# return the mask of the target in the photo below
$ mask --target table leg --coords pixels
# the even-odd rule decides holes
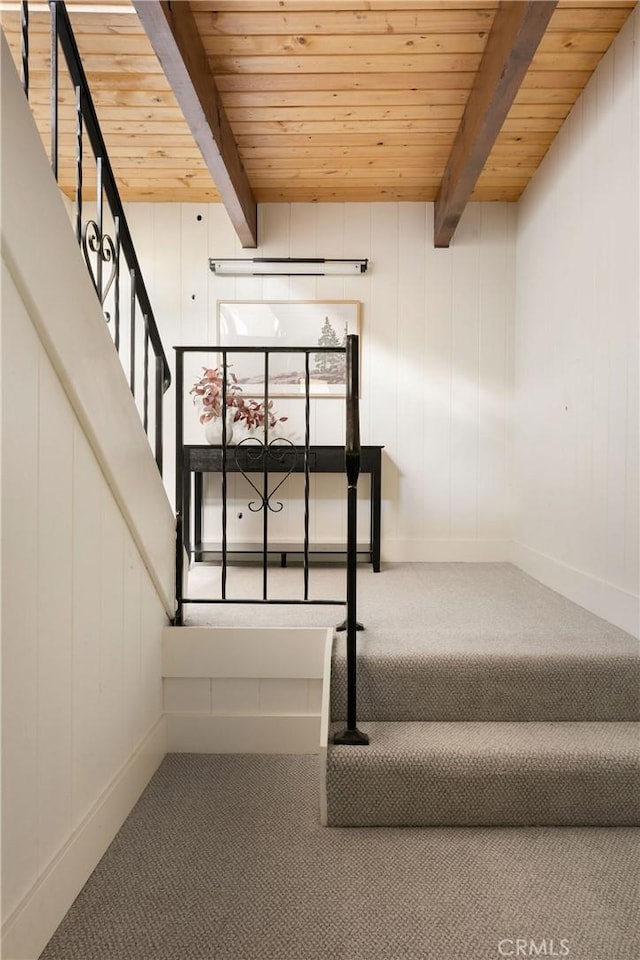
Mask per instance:
[[[191,472],[187,470],[184,474],[183,479],[183,537],[184,547],[187,553],[188,563],[191,564],[191,544],[190,540],[191,534],[191,518],[190,514],[191,508]]]
[[[373,467],[371,474],[371,495],[370,499],[371,511],[371,559],[374,572],[380,572],[381,534],[381,471],[380,462]]]
[[[195,560],[198,562],[202,560],[202,534],[203,490],[203,472],[194,472],[194,538]]]

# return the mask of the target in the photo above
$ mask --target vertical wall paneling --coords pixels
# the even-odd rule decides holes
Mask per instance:
[[[109,497],[103,497],[100,510],[101,534],[100,563],[100,664],[101,712],[100,731],[105,740],[103,765],[108,770],[118,769],[127,760],[127,740],[124,725],[124,713],[122,677],[123,673],[123,639],[124,605],[123,563],[124,555],[123,530],[115,501]],[[150,671],[148,675],[150,682],[153,675]]]
[[[73,547],[73,585],[74,607],[73,640],[73,731],[74,761],[72,781],[72,794],[74,823],[83,817],[97,798],[103,785],[101,780],[104,743],[100,723],[104,713],[101,701],[100,673],[101,659],[101,561],[102,539],[100,472],[86,439],[80,428],[76,427],[74,434],[73,519],[74,542]]]
[[[31,555],[37,562],[36,588],[39,601],[35,607],[37,611],[38,673],[38,867],[41,872],[64,843],[71,830],[72,818],[71,794],[72,730],[72,655],[73,580],[72,571],[73,528],[73,417],[66,397],[44,353],[39,350],[39,391],[40,411],[38,479],[38,547]]]
[[[2,535],[3,539],[2,588],[3,611],[2,692],[3,717],[11,717],[11,724],[2,723],[3,792],[2,815],[3,850],[2,854],[4,908],[10,912],[28,891],[38,870],[38,683],[38,611],[34,600],[38,587],[34,550],[38,532],[39,386],[39,343],[3,263],[2,286],[2,375],[3,395],[20,399],[11,405],[10,416],[7,402],[2,406],[3,486]],[[29,388],[25,389],[25,371],[30,371]],[[7,457],[8,450],[19,450],[19,456]],[[6,560],[8,548],[12,550],[10,564]]]
[[[477,539],[477,512],[479,398],[480,315],[480,240],[484,207],[474,204],[468,207],[452,247],[453,263],[453,317],[451,411],[451,495],[452,499],[451,532],[454,539]]]
[[[482,214],[482,231],[483,241],[480,251],[480,320],[478,354],[478,450],[477,515],[478,535],[480,539],[498,538],[510,521],[509,471],[512,410],[504,401],[505,392],[510,397],[509,384],[513,361],[509,334],[512,329],[511,304],[511,288],[504,278],[513,275],[513,260],[511,254],[513,247],[512,219],[503,205],[485,205]]]
[[[162,717],[161,632],[167,621],[164,608],[98,462],[3,261],[2,294],[3,390],[3,569],[3,933],[12,956],[36,956],[85,881],[105,847],[158,763],[163,735],[157,735],[151,755],[136,752]],[[93,820],[97,807],[107,797],[115,808]],[[24,370],[31,370],[30,389],[24,390]],[[118,776],[129,768],[120,794]]]
[[[143,567],[132,539],[126,530],[124,537],[123,552],[123,666],[124,720],[126,729],[130,731],[134,742],[141,740],[145,732],[144,719],[140,692],[144,685],[141,661],[141,615],[142,605],[141,594],[143,574]]]
[[[166,753],[166,727],[162,716],[160,647],[166,609],[171,609],[173,529],[168,504],[100,310],[20,83],[0,36],[3,104],[3,170],[12,189],[3,194],[2,241],[2,526],[3,752],[2,951],[8,957],[38,957]],[[136,619],[143,642],[155,654],[146,658],[145,671],[129,678],[124,653],[125,595],[125,541],[134,551],[150,614],[143,615],[142,590],[136,613],[129,609],[136,593],[127,591],[127,624]],[[130,700],[147,703],[143,729],[135,728]],[[153,233],[146,242],[153,265]]]
[[[424,444],[425,450],[425,537],[434,540],[449,540],[451,535],[451,452],[453,353],[453,260],[450,250],[435,248],[429,243],[426,248],[426,298],[425,302],[426,348],[423,399],[425,418]],[[427,237],[433,234],[433,205],[427,205]]]
[[[423,488],[411,478],[424,477],[424,459],[425,413],[422,401],[423,381],[426,360],[424,310],[426,278],[425,262],[426,230],[425,205],[420,203],[399,205],[398,241],[397,367],[404,373],[398,377],[396,396],[388,399],[395,410],[398,449],[403,451],[404,470],[399,480],[397,501],[398,509],[396,528],[398,538],[403,540],[422,539],[424,534]]]
[[[518,493],[515,527],[515,559],[559,590],[570,579],[572,597],[630,630],[638,630],[638,283],[639,241],[638,218],[638,101],[639,77],[637,36],[640,19],[636,11],[621,31],[571,113],[519,204],[517,234],[515,377],[515,483]]]
[[[214,343],[216,302],[224,299],[358,299],[362,304],[361,430],[363,443],[384,443],[383,516],[383,553],[389,559],[507,559],[510,535],[510,437],[511,345],[514,306],[513,255],[515,210],[511,204],[470,205],[451,250],[435,251],[431,243],[432,204],[266,204],[259,207],[261,247],[254,253],[263,256],[337,256],[370,258],[370,271],[361,277],[287,278],[218,278],[208,273],[207,256],[243,256],[221,204],[203,208],[209,220],[208,240],[204,243],[193,220],[194,206],[181,208],[182,300],[192,317],[167,335],[171,343],[195,342],[207,330],[209,342]],[[345,534],[344,485],[342,478],[312,477],[311,533],[340,541]],[[344,401],[312,401],[312,443],[341,443],[344,436]],[[246,510],[246,490],[235,476],[230,479],[230,536],[248,540],[260,538]],[[273,529],[286,540],[298,537],[302,490],[290,481],[288,509],[275,519]],[[205,488],[205,531],[212,539],[219,527],[219,479],[210,478]],[[286,429],[294,439],[302,440],[301,413],[292,401],[276,400],[277,411],[290,417]],[[164,276],[175,266],[167,264],[168,248],[155,226],[153,278]],[[188,442],[198,442],[202,435],[190,399],[185,405]],[[208,300],[186,301],[184,293],[208,274]],[[159,314],[166,317],[167,284],[157,285],[150,291]],[[363,480],[359,536],[366,537],[368,484]],[[194,360],[185,377],[188,384],[200,361]]]

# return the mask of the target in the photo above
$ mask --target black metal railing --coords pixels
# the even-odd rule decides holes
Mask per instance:
[[[219,417],[221,430],[220,444],[206,450],[214,456],[216,470],[221,474],[221,541],[220,545],[221,573],[220,596],[205,598],[179,597],[179,611],[185,603],[277,603],[343,604],[344,600],[315,600],[310,598],[309,574],[310,562],[310,476],[311,434],[310,411],[310,355],[346,355],[345,347],[218,347],[185,346],[176,348],[176,504],[183,528],[183,548],[191,558],[191,472],[185,462],[185,452],[192,449],[184,444],[184,361],[187,354],[214,354],[221,359],[217,383],[220,394],[220,409],[226,410],[238,402],[232,395],[229,355],[250,355],[261,357],[263,386],[260,399],[262,413],[260,429],[232,446],[227,437],[228,425],[226,416]],[[303,568],[303,597],[288,600],[274,599],[269,596],[269,557],[274,551],[270,542],[269,522],[270,514],[280,513],[284,506],[275,496],[293,471],[304,473],[304,509],[302,546]],[[262,563],[261,597],[228,598],[227,579],[229,563],[228,522],[228,478],[231,470],[245,478],[256,498],[248,503],[249,512],[262,514],[260,555]],[[284,354],[298,355],[304,357],[303,392],[298,397],[304,404],[304,445],[298,446],[289,439],[273,435],[272,400],[269,387],[271,357]],[[270,488],[270,474],[285,474],[275,487]],[[196,544],[201,538],[199,513],[196,509]],[[257,475],[257,483],[251,478]]]
[[[60,166],[59,142],[60,134],[59,109],[60,98],[59,49],[63,54],[74,94],[74,226],[77,239],[123,366],[160,472],[163,467],[163,398],[171,383],[171,374],[145,284],[79,52],[64,1],[50,0],[50,159],[54,176],[59,180]],[[21,45],[22,81],[27,97],[29,93],[29,4],[23,0],[21,7]],[[95,164],[95,211],[92,216],[86,216],[85,194],[87,190],[84,168],[87,159],[83,144],[87,138]],[[153,368],[153,399],[150,390],[150,364]]]
[[[358,730],[356,720],[357,686],[356,663],[357,630],[364,628],[357,622],[357,502],[361,452],[359,424],[359,337],[348,335],[345,347],[213,347],[191,346],[176,347],[176,490],[177,524],[176,587],[177,607],[175,623],[182,625],[185,605],[210,603],[346,605],[346,620],[338,629],[347,630],[347,729],[335,737],[336,744],[367,744],[368,737]],[[310,491],[311,421],[310,356],[338,354],[345,358],[346,438],[342,461],[347,485],[346,599],[311,599],[310,594]],[[282,510],[283,504],[274,498],[294,469],[304,474],[304,503],[302,547],[303,582],[301,598],[271,597],[269,593],[269,554],[280,549],[272,550],[269,540],[269,516]],[[227,532],[228,516],[228,475],[232,471],[244,476],[256,498],[247,504],[250,511],[262,514],[262,544],[258,554],[262,565],[262,588],[260,597],[229,596],[227,581],[230,551]],[[191,540],[192,472],[195,484],[202,483],[202,471],[215,469],[221,476],[220,595],[213,597],[194,597],[183,594],[184,560],[203,553],[201,522],[197,508],[194,523],[194,544]],[[217,411],[221,434],[220,443],[210,447],[184,444],[185,355],[196,354],[216,354],[215,382]],[[296,354],[304,357],[303,392],[298,396],[304,405],[304,445],[298,446],[286,438],[270,436],[270,359],[277,354]],[[264,419],[258,435],[248,437],[233,446],[229,441],[226,411],[237,403],[237,393],[228,356],[232,355],[262,355],[262,377],[264,384],[260,395]],[[270,487],[270,474],[285,474],[274,486]],[[257,473],[257,483],[250,478]]]

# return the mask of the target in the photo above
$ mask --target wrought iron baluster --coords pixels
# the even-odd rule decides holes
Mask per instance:
[[[57,182],[58,176],[58,108],[59,86],[57,3],[50,3],[50,39],[51,73],[50,96],[50,150],[52,171]]]
[[[227,510],[227,394],[228,360],[227,351],[224,350],[222,356],[222,409],[221,413],[222,419],[222,556],[221,589],[222,599],[226,599],[227,571],[227,522],[228,518]]]
[[[145,432],[148,434],[148,424],[149,420],[148,413],[149,387],[149,337],[147,319],[146,315],[143,316],[144,324],[144,369],[143,392],[143,424]]]
[[[22,83],[24,92],[28,100],[29,92],[29,8],[27,0],[22,0],[21,7],[21,61]]]
[[[154,449],[156,462],[161,476],[163,471],[163,397],[164,391],[163,386],[164,376],[163,357],[156,355],[155,360],[155,438]]]
[[[309,471],[310,425],[310,356],[308,350],[305,354],[305,439],[304,462],[304,569],[303,573],[304,581],[304,599],[308,601],[309,595],[309,488],[310,484]]]
[[[95,281],[96,288],[101,304],[103,301],[102,278],[102,269],[103,253],[102,249],[103,229],[103,186],[102,163],[102,157],[98,156],[96,158],[96,214],[97,236],[97,257]]]
[[[175,503],[176,511],[182,519],[182,535],[179,545],[180,551],[184,550],[185,538],[189,534],[190,518],[190,511],[186,509],[184,485],[184,458],[183,454],[184,446],[184,352],[176,347],[175,354],[176,358],[175,371],[176,380],[175,385],[176,418],[175,427],[176,441],[175,464]],[[182,552],[179,559],[182,565]],[[190,474],[187,479],[190,483]]]
[[[268,517],[269,511],[267,507],[269,501],[268,476],[269,438],[268,440],[269,424],[269,352],[265,349],[264,358],[264,439],[263,462],[263,490],[262,495],[264,504],[263,515],[263,600],[267,600],[268,596]]]
[[[120,218],[115,215],[114,220],[115,275],[114,280],[115,284],[114,289],[114,344],[117,352],[119,353],[120,341],[120,254],[121,250],[120,235]]]
[[[345,463],[348,487],[347,494],[348,526],[347,541],[347,704],[347,728],[334,736],[334,743],[349,745],[367,745],[370,737],[357,728],[357,508],[357,490],[361,460],[359,417],[359,368],[358,337],[350,334],[347,338],[346,363],[346,423]]]
[[[130,295],[130,389],[135,398],[135,367],[136,345],[136,331],[135,327],[136,311],[136,274],[134,269],[130,269],[130,284],[131,288]]]
[[[76,235],[78,243],[82,244],[82,205],[83,171],[82,167],[83,161],[83,126],[82,103],[82,93],[80,85],[75,87],[76,97],[75,107],[76,111],[76,176],[75,207]]]
[[[173,621],[173,626],[181,626],[183,622],[183,606],[182,602],[183,592],[183,562],[184,538],[183,515],[179,509],[176,515],[176,561],[175,592],[176,606],[175,615]]]

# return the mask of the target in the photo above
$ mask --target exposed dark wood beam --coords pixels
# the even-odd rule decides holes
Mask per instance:
[[[448,247],[464,210],[505,120],[557,4],[557,0],[503,0],[498,7],[481,62],[446,166],[435,207],[434,243],[436,247]]]
[[[133,0],[135,8],[174,92],[240,240],[244,247],[257,247],[257,208],[255,198],[239,154],[236,142],[217,89],[189,3],[163,0]]]

